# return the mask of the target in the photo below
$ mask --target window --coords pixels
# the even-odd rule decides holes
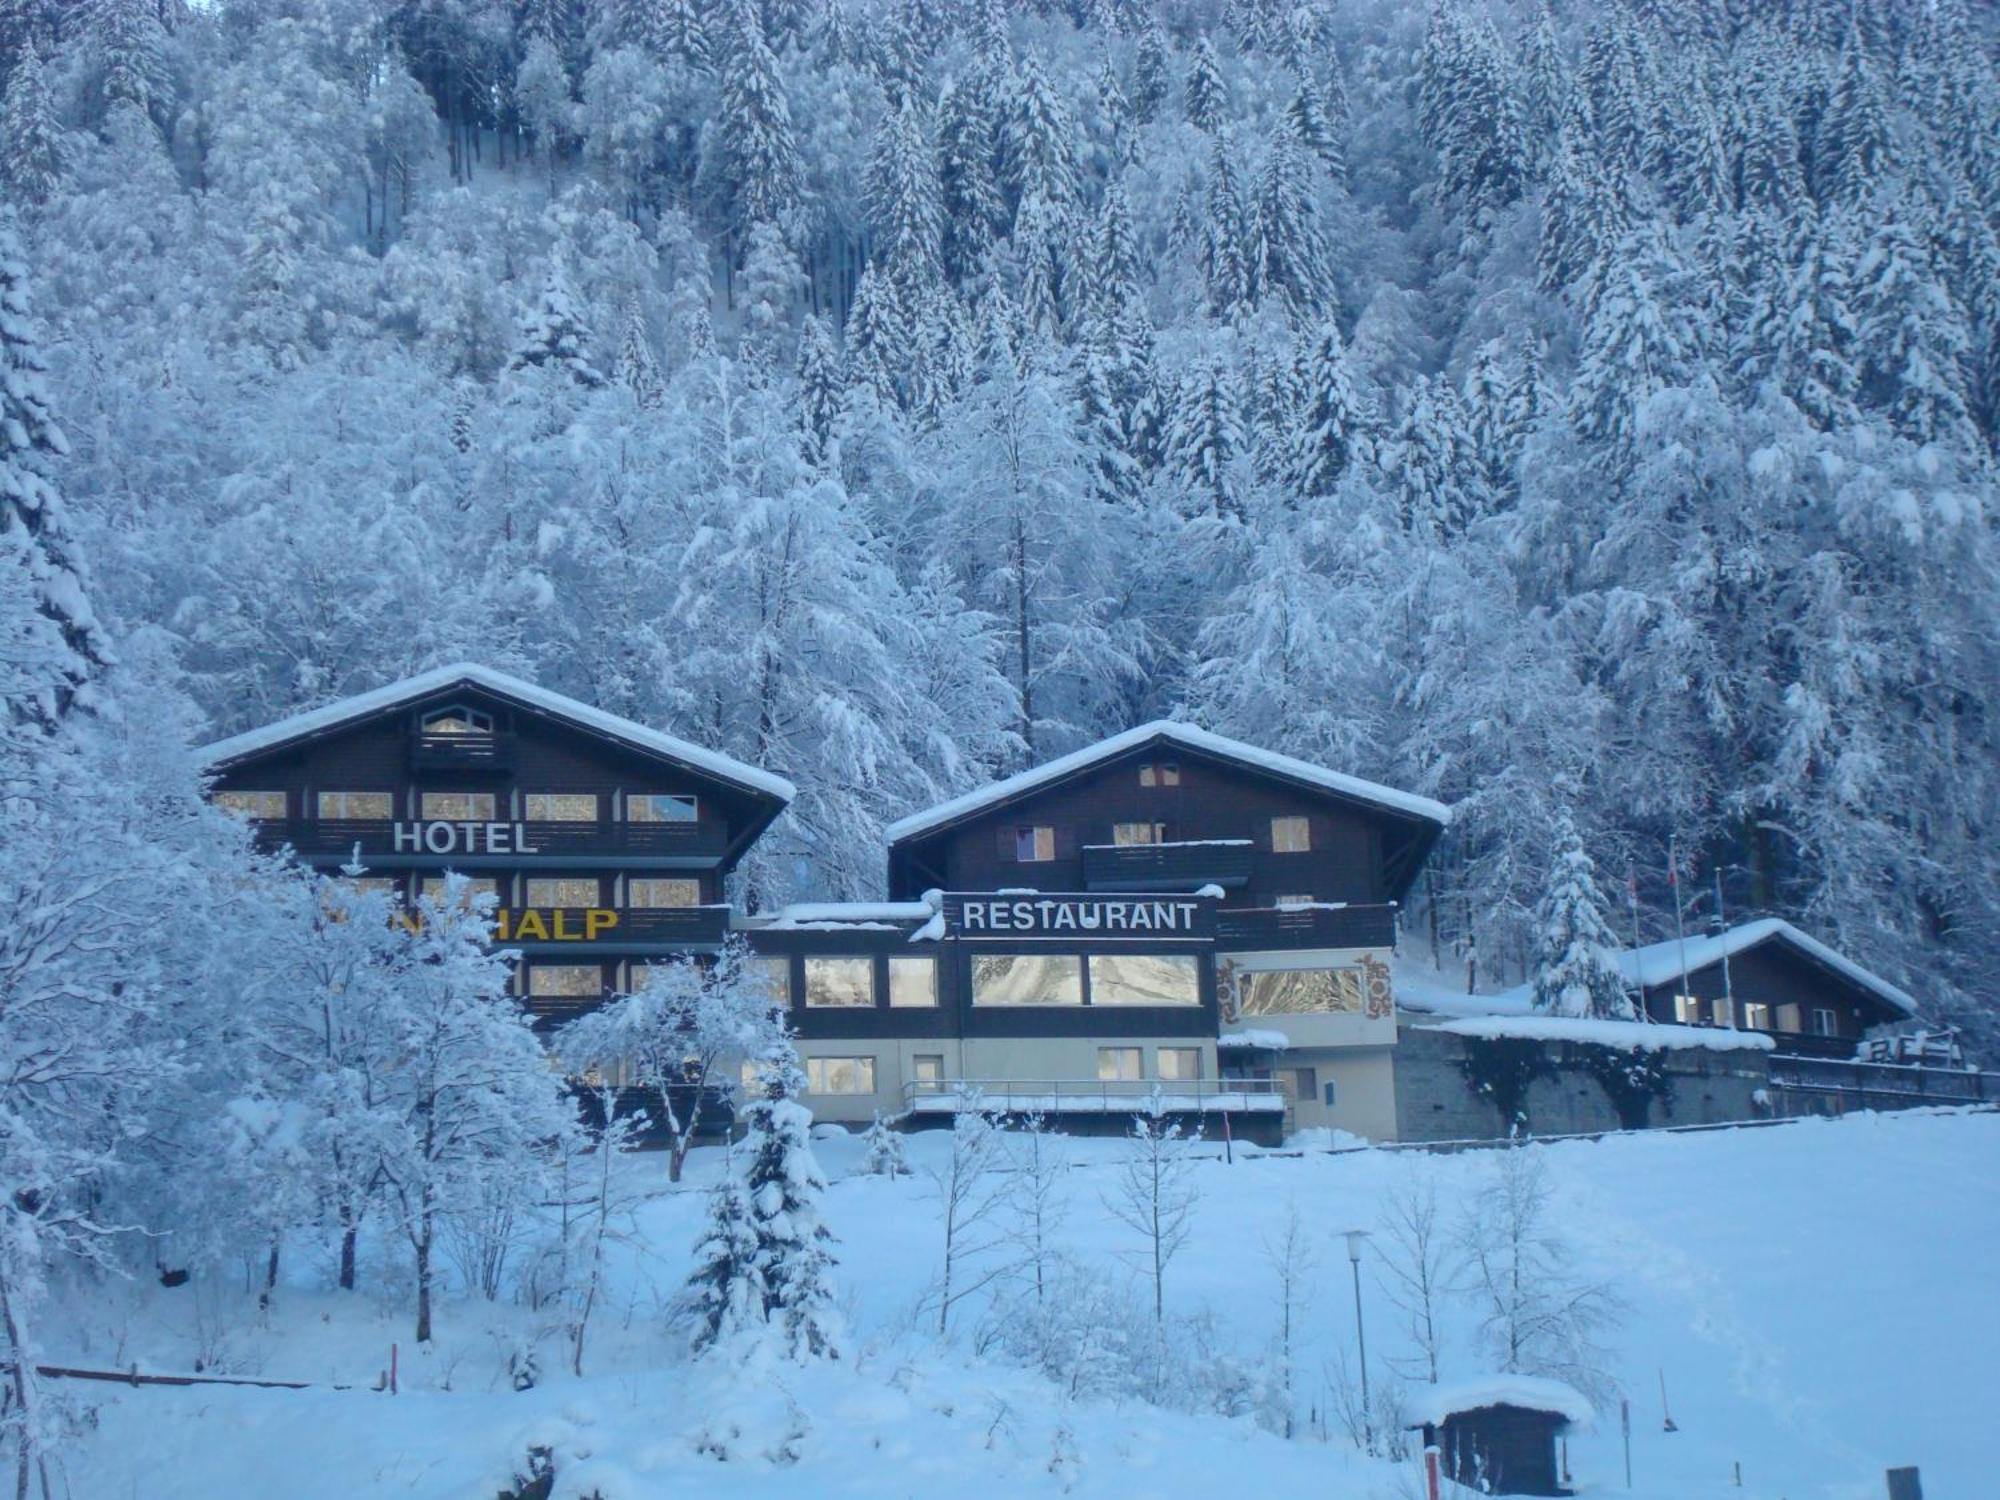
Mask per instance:
[[[317,816],[324,820],[386,821],[392,818],[392,796],[389,792],[361,791],[320,791],[317,795]]]
[[[806,1060],[807,1090],[811,1094],[832,1095],[866,1095],[875,1093],[875,1061],[873,1057],[849,1058],[810,1058]]]
[[[1811,1034],[1826,1037],[1839,1036],[1836,1012],[1829,1008],[1816,1007],[1811,1012]]]
[[[698,820],[697,799],[692,796],[672,794],[645,794],[627,793],[624,799],[626,821],[662,823],[692,823]]]
[[[1743,1016],[1743,1026],[1747,1029],[1770,1031],[1772,1027],[1771,1007],[1767,1003],[1745,1001],[1742,1006]]]
[[[1313,904],[1314,898],[1311,893],[1295,893],[1293,894],[1281,894],[1274,898],[1273,904],[1278,907],[1305,907]]]
[[[936,960],[926,957],[892,957],[888,960],[889,1000],[891,1007],[928,1008],[937,1005],[936,978]]]
[[[1015,833],[1015,857],[1018,862],[1027,863],[1052,861],[1055,857],[1055,835],[1053,827],[1042,825],[1016,827]]]
[[[526,882],[525,905],[531,908],[595,908],[599,903],[600,882],[595,877],[529,877]]]
[[[530,996],[560,998],[596,998],[604,991],[602,968],[595,964],[536,964],[530,965],[528,975],[528,992]]]
[[[1277,1069],[1276,1077],[1281,1090],[1286,1096],[1289,1104],[1295,1106],[1301,1101],[1310,1102],[1318,1092],[1317,1069],[1312,1067]]]
[[[1180,785],[1180,767],[1175,763],[1143,763],[1139,768],[1139,783],[1141,787],[1171,787]]]
[[[420,794],[420,816],[426,820],[449,821],[493,821],[497,816],[497,799],[493,792],[425,791]]]
[[[1179,1082],[1198,1082],[1201,1077],[1201,1052],[1199,1048],[1185,1047],[1164,1047],[1157,1050],[1157,1075],[1160,1080]]]
[[[763,956],[751,959],[747,967],[751,978],[761,980],[775,1005],[789,1006],[792,998],[790,958],[786,956]]]
[[[1734,1028],[1737,1024],[1732,1000],[1725,998],[1718,998],[1712,1001],[1712,1011],[1714,1024],[1720,1027]]]
[[[1197,960],[1190,956],[1120,954],[1089,957],[1090,997],[1092,1005],[1197,1005],[1200,1000]]]
[[[1239,1013],[1244,1016],[1356,1012],[1363,1010],[1363,975],[1358,968],[1251,971],[1238,976]]]
[[[807,1008],[860,1008],[873,1006],[873,959],[866,957],[809,957],[804,960],[805,982],[805,1003]]]
[[[1309,852],[1311,847],[1309,822],[1308,817],[1294,815],[1275,817],[1271,821],[1272,853],[1288,853]]]
[[[684,878],[631,877],[626,880],[626,903],[628,907],[650,909],[697,906],[701,904],[700,880]]]
[[[523,816],[530,821],[571,822],[596,822],[599,815],[599,799],[596,793],[527,793],[524,797]]]
[[[456,705],[424,714],[421,723],[422,731],[428,734],[477,735],[489,735],[493,733],[494,723],[492,716],[484,712]]]
[[[942,1054],[915,1054],[911,1060],[911,1080],[924,1086],[935,1086],[944,1082],[944,1059]]]
[[[1113,844],[1119,846],[1153,845],[1165,842],[1165,824],[1157,822],[1124,822],[1113,824]]]
[[[747,1099],[761,1096],[760,1069],[761,1065],[757,1060],[745,1059],[739,1064],[739,1080],[741,1088]]]
[[[462,879],[462,892],[461,903],[465,909],[471,910],[479,897],[486,896],[498,899],[498,883],[495,878],[487,877],[477,878],[467,877]],[[421,896],[435,900],[441,900],[445,894],[446,876],[425,876],[420,883]]]
[[[283,819],[287,811],[287,794],[282,791],[226,790],[217,792],[214,797],[215,805],[232,815],[260,819]]]
[[[361,894],[381,894],[399,900],[402,894],[402,885],[400,877],[370,876],[352,877],[348,882],[352,889]]]
[[[1049,955],[974,955],[973,960],[973,1005],[1082,1005],[1082,961],[1075,955]]]
[[[1114,1082],[1139,1081],[1143,1078],[1142,1049],[1135,1047],[1099,1047],[1097,1051],[1097,1076],[1100,1082]]]
[[[1706,1017],[1702,1000],[1698,997],[1682,994],[1677,994],[1673,997],[1675,1020],[1683,1024],[1694,1025],[1704,1024]]]

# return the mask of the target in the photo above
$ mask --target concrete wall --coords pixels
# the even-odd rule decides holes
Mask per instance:
[[[1466,1056],[1467,1039],[1404,1019],[1394,1053],[1396,1136],[1403,1141],[1490,1139],[1506,1133],[1493,1102],[1478,1095],[1457,1064]],[[1716,1123],[1767,1117],[1752,1096],[1768,1087],[1767,1053],[1748,1049],[1721,1051],[1693,1048],[1669,1052],[1666,1067],[1673,1083],[1666,1104],[1655,1103],[1649,1123],[1655,1126]],[[1570,1044],[1551,1042],[1542,1045],[1556,1076],[1537,1080],[1528,1091],[1528,1127],[1536,1135],[1603,1132],[1622,1129],[1617,1112],[1594,1078],[1567,1056],[1575,1051]]]

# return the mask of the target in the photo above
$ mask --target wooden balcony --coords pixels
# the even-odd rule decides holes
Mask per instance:
[[[1392,904],[1335,905],[1317,904],[1300,906],[1223,909],[1217,913],[1217,944],[1219,951],[1263,951],[1309,949],[1384,948],[1394,947],[1396,907]]]
[[[1172,842],[1128,845],[1094,844],[1081,847],[1083,881],[1086,890],[1130,892],[1191,891],[1208,884],[1229,888],[1245,885],[1250,877],[1255,848],[1249,840]]]
[[[410,767],[416,771],[506,772],[513,768],[515,761],[515,740],[511,733],[442,733],[417,730],[410,735]]]
[[[728,934],[730,909],[726,904],[682,907],[614,908],[502,908],[495,912],[495,944],[540,954],[571,950],[584,953],[623,952],[633,949],[653,950],[710,951],[719,948]]]
[[[288,845],[310,864],[341,866],[356,849],[369,869],[449,868],[467,871],[544,867],[690,870],[716,867],[729,847],[729,828],[720,821],[615,823],[547,821],[449,824],[456,829],[505,828],[507,835],[491,848],[483,834],[459,838],[443,849],[412,838],[410,830],[433,827],[435,820],[330,820],[306,819],[258,820],[258,839],[268,846]]]

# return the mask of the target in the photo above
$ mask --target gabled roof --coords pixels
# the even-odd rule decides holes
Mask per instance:
[[[472,687],[516,705],[567,722],[644,754],[665,759],[739,788],[789,803],[797,790],[788,779],[476,663],[455,663],[397,681],[205,746],[197,755],[201,766],[213,771],[360,719],[463,687]]]
[[[1783,919],[1765,918],[1736,926],[1721,933],[1679,940],[1671,939],[1620,953],[1618,960],[1626,982],[1649,989],[1677,980],[1685,969],[1690,972],[1706,968],[1774,939],[1778,940],[1872,994],[1905,1015],[1916,1015],[1918,1005],[1909,994],[1866,970]]]
[[[1455,1415],[1502,1405],[1555,1414],[1574,1425],[1588,1425],[1594,1417],[1590,1400],[1567,1384],[1547,1378],[1505,1374],[1498,1374],[1477,1380],[1419,1388],[1413,1396],[1407,1415],[1413,1422],[1440,1425]]]
[[[1043,787],[1085,771],[1125,753],[1155,743],[1170,744],[1383,809],[1388,812],[1445,827],[1451,810],[1443,803],[1330,770],[1175,721],[1161,720],[1147,723],[893,823],[884,832],[891,845],[947,826],[1006,804]]]

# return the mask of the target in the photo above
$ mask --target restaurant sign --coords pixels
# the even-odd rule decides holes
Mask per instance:
[[[947,894],[944,899],[945,928],[950,936],[971,939],[1051,941],[1103,941],[1200,940],[1213,939],[1215,902],[1211,898],[1181,895],[1125,895],[1018,893]]]

